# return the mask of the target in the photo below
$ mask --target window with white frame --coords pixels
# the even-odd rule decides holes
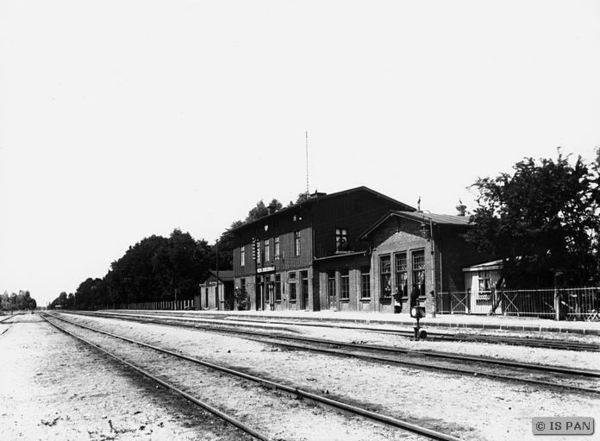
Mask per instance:
[[[491,294],[492,285],[491,278],[491,272],[488,270],[478,271],[478,290],[477,297],[480,299],[489,299]]]
[[[294,234],[294,256],[300,256],[301,249],[300,236],[300,231],[295,231]]]
[[[240,250],[240,264],[242,267],[245,266],[245,247],[241,247]]]
[[[281,258],[280,249],[280,240],[279,236],[278,236],[274,238],[274,254],[275,259],[279,259]]]
[[[270,257],[270,243],[269,239],[265,239],[267,240],[264,240],[264,261],[267,262],[271,260]]]
[[[361,298],[369,298],[371,297],[370,288],[370,272],[369,268],[365,267],[364,267],[362,268],[361,269]]]
[[[416,287],[419,291],[419,296],[425,296],[425,264],[424,251],[422,250],[412,252],[412,290]]]
[[[401,297],[406,298],[408,297],[408,268],[407,253],[400,253],[395,255],[395,264],[396,286],[397,290]]]
[[[386,298],[391,296],[391,259],[389,255],[387,256],[380,256],[380,296]]]

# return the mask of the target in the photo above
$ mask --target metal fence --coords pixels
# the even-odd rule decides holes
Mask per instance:
[[[558,320],[577,320],[600,321],[600,287],[587,287],[583,288],[543,289],[511,290],[492,290],[473,294],[471,291],[444,292],[437,294],[437,312],[441,314],[481,314],[547,318]]]
[[[117,305],[119,309],[151,310],[191,310],[195,309],[195,305],[194,300],[180,300],[176,301],[169,301],[151,302],[139,303],[123,304]]]

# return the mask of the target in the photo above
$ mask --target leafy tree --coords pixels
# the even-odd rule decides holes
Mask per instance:
[[[245,220],[246,223],[254,221],[267,216],[269,213],[267,208],[262,200],[260,201],[259,201],[255,207],[250,210]]]
[[[67,306],[67,293],[63,291],[63,292],[60,293],[58,299],[58,306],[59,304],[62,308],[66,308]]]
[[[541,286],[552,286],[557,282],[570,285],[583,285],[600,281],[598,262],[598,242],[600,230],[600,159],[588,166],[580,157],[572,164],[558,151],[558,159],[542,159],[538,162],[529,157],[516,164],[512,175],[504,173],[495,178],[479,178],[473,186],[480,192],[477,199],[478,206],[472,217],[475,227],[469,235],[469,240],[476,242],[481,251],[488,252],[504,260],[503,277],[507,284],[518,287]]]
[[[269,204],[267,207],[268,213],[271,214],[276,212],[282,209],[283,207],[282,203],[276,199],[273,199]]]
[[[288,207],[292,207],[291,206],[300,204],[306,201],[310,198],[308,193],[306,192],[301,192],[303,193],[299,193],[295,202],[290,201],[290,202],[288,205]]]
[[[163,298],[170,299],[191,299],[198,291],[199,282],[206,274],[208,270],[208,260],[207,245],[205,241],[196,242],[189,233],[183,233],[177,228],[171,235],[164,247],[158,250],[153,261],[154,271],[160,275],[159,279],[161,284]]]
[[[281,210],[283,206],[280,201],[276,199],[272,199],[272,201],[267,205],[264,204],[263,200],[259,201],[256,206],[249,211],[248,215],[245,220],[246,223],[254,221],[262,218]]]
[[[9,310],[10,301],[9,300],[9,295],[7,291],[6,291],[1,295],[0,296],[0,310]]]

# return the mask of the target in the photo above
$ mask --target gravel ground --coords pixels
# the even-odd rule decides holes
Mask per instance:
[[[296,383],[303,389],[319,393],[328,392],[331,397],[366,404],[391,416],[424,424],[435,430],[449,431],[466,440],[546,440],[532,435],[531,418],[545,416],[590,416],[600,421],[600,401],[596,396],[561,392],[480,378],[472,378],[296,351],[283,351],[275,347],[228,336],[172,327],[94,319],[106,329],[125,333],[131,337],[172,348],[203,359],[260,374],[268,374],[274,381]],[[0,351],[3,355],[0,365],[0,401],[8,404],[0,416],[0,439],[218,439],[222,429],[207,429],[209,421],[198,421],[187,405],[179,403],[179,408],[140,380],[60,333],[50,330],[33,315],[20,317],[21,325],[15,325],[0,337]],[[404,339],[393,340],[387,335],[345,330],[304,329],[306,333],[324,338],[444,350],[584,368],[598,368],[599,354],[479,344],[431,342],[414,342]],[[336,434],[324,428],[313,428],[310,420],[300,419],[296,422],[305,440],[330,440]],[[600,439],[597,435],[574,439]],[[550,441],[559,441],[561,437],[552,437]],[[0,334],[6,325],[0,324]]]
[[[164,440],[231,440],[250,439],[209,414],[199,411],[180,398],[164,393],[150,382],[111,361],[94,350],[89,349],[62,333],[54,330],[36,315],[19,315],[12,320],[14,324],[0,324],[0,346],[0,440],[111,440],[141,439]]]
[[[541,416],[599,416],[600,400],[594,395],[584,395],[501,382],[483,378],[473,378],[371,363],[360,360],[334,357],[299,351],[282,351],[275,347],[232,337],[179,328],[97,319],[108,330],[117,328],[134,338],[166,346],[216,363],[238,367],[259,374],[267,373],[275,381],[295,383],[304,389],[318,393],[326,391],[333,397],[368,404],[374,409],[395,417],[426,425],[435,430],[450,431],[463,439],[482,440],[507,440],[534,439],[531,428],[531,418]],[[453,349],[460,348],[466,353],[480,353],[531,362],[536,361],[530,348],[524,348],[483,344],[415,342],[399,338],[394,344],[424,347],[430,344],[434,350],[450,344]],[[546,363],[570,366],[598,367],[598,354],[590,354],[540,349]],[[312,329],[310,332],[325,338],[338,338],[351,341],[389,342],[390,336],[344,330]]]

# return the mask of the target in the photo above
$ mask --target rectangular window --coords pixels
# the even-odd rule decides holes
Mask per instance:
[[[281,258],[280,251],[280,240],[279,236],[274,238],[274,247],[275,259],[279,259]]]
[[[365,267],[361,268],[361,298],[369,298],[371,297],[370,290],[370,273],[369,268]]]
[[[390,256],[381,256],[380,261],[380,281],[381,297],[391,297],[391,260]]]
[[[478,281],[479,281],[477,297],[479,299],[489,299],[491,295],[491,290],[492,286],[491,279],[491,272],[488,270],[478,271]]]
[[[347,251],[348,249],[348,236],[347,229],[343,228],[336,228],[336,251],[338,252],[343,251]]]
[[[301,249],[300,245],[300,233],[301,232],[298,231],[294,232],[294,256],[300,256]]]
[[[275,277],[275,301],[280,302],[282,296],[281,277],[278,273]]]
[[[414,251],[412,254],[412,289],[414,290],[415,288],[419,290],[419,296],[425,296],[425,267],[424,250]]]
[[[240,250],[240,264],[242,267],[245,266],[245,247],[241,247]]]
[[[261,249],[261,244],[260,240],[258,240],[255,242],[256,250],[256,261],[259,266],[261,263],[262,250]]]
[[[405,253],[395,254],[396,285],[397,291],[401,297],[406,298],[408,297],[408,269],[407,254]]]
[[[488,270],[484,271],[479,271],[478,273],[479,285],[479,291],[480,293],[488,291],[492,290],[491,289],[491,281],[490,272],[491,271]]]
[[[349,299],[350,295],[350,291],[349,289],[350,285],[349,280],[349,269],[345,269],[341,271],[341,289],[340,298],[343,299]]]
[[[264,261],[266,262],[270,261],[270,243],[269,239],[265,239],[267,240],[264,240]]]

